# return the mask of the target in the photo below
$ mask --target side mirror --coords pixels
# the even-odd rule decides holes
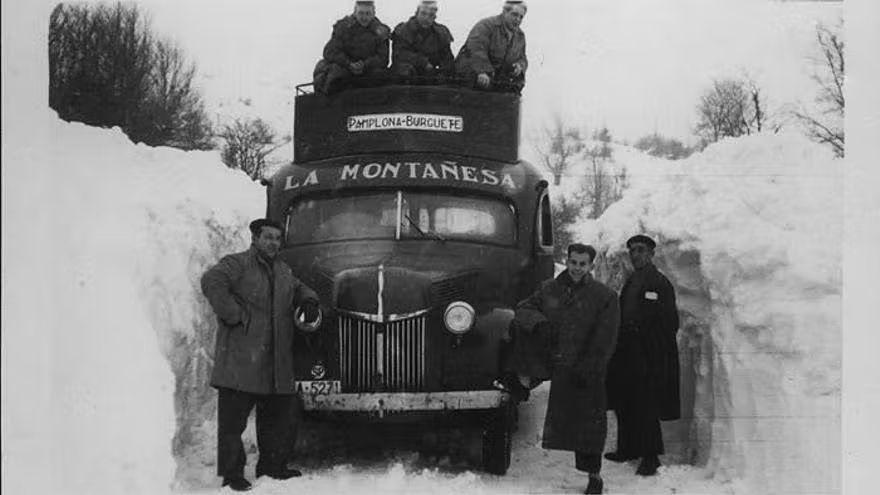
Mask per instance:
[[[294,322],[297,328],[307,333],[311,333],[317,331],[321,326],[323,319],[323,312],[319,307],[317,318],[311,322],[306,321],[304,311],[302,307],[297,307],[294,313]]]

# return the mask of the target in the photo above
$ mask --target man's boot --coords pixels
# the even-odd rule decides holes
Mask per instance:
[[[231,490],[239,492],[249,491],[252,487],[251,483],[243,477],[231,477],[229,478],[224,478],[222,483],[222,487],[229,486]]]
[[[647,476],[652,476],[657,474],[657,468],[661,465],[659,459],[656,455],[643,457],[636,471],[636,475]]]
[[[588,485],[584,492],[584,493],[589,495],[596,494],[602,494],[604,484],[602,478],[597,474],[590,474],[589,479]]]
[[[291,478],[303,476],[299,470],[293,468],[287,467],[283,467],[285,468],[264,471],[258,469],[256,475],[258,478],[265,475],[277,480],[286,480]]]
[[[616,462],[625,462],[637,459],[639,457],[628,454],[615,451],[616,452],[611,452],[604,454],[604,458],[611,461]]]

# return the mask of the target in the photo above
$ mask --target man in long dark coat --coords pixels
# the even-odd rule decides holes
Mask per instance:
[[[450,46],[453,38],[447,27],[436,22],[436,17],[438,8],[435,0],[422,0],[418,5],[415,15],[408,20],[397,25],[392,36],[394,46],[391,73],[405,81],[410,81],[419,76],[425,83],[440,83],[452,74],[454,58]]]
[[[389,56],[390,29],[377,18],[373,1],[357,0],[352,14],[337,21],[333,26],[331,38],[324,47],[323,58],[315,67],[313,77],[315,91],[329,95],[348,86],[362,85],[367,86],[379,84],[387,75]]]
[[[256,470],[257,476],[266,475],[276,479],[286,479],[301,475],[299,471],[286,466],[292,447],[297,407],[292,346],[294,327],[294,312],[301,308],[306,322],[316,322],[320,314],[316,293],[296,278],[288,265],[276,257],[280,246],[282,227],[278,222],[262,219],[251,222],[252,245],[247,251],[225,256],[201,278],[201,288],[219,319],[211,385],[218,389],[218,453],[217,472],[223,479],[223,485],[237,491],[246,491],[252,487],[243,474],[246,459],[241,437],[251,410],[256,406],[257,443],[260,455]]]
[[[590,474],[586,494],[602,493],[603,483],[600,475],[602,454],[606,436],[606,405],[605,382],[606,368],[615,346],[619,321],[618,301],[615,292],[594,279],[590,273],[596,252],[591,245],[573,244],[568,247],[567,269],[554,279],[543,282],[536,292],[517,306],[514,321],[521,334],[516,336],[512,367],[522,382],[506,380],[505,384],[514,394],[533,378],[549,371],[551,385],[542,443],[543,448],[575,452],[576,469]],[[544,366],[533,358],[535,350],[547,357],[548,363]]]
[[[656,244],[650,237],[637,235],[626,241],[634,271],[624,284],[620,295],[621,327],[616,350],[609,366],[607,385],[610,410],[614,408],[618,424],[617,451],[606,454],[607,459],[618,462],[641,459],[636,473],[645,476],[655,475],[660,464],[658,456],[664,453],[664,448],[660,420],[674,420],[680,418],[679,381],[679,363],[676,336],[679,326],[679,320],[674,289],[669,280],[657,270],[652,261]]]
[[[526,2],[510,0],[506,2],[500,15],[489,17],[478,21],[471,30],[455,61],[456,74],[477,88],[504,91],[520,92],[525,85],[525,73],[528,66],[525,35],[520,26],[527,11]]]

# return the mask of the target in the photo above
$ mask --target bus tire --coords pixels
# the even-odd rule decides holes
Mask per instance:
[[[482,432],[482,469],[490,474],[505,475],[511,463],[512,438],[516,419],[516,407],[514,402],[510,400],[487,415]]]

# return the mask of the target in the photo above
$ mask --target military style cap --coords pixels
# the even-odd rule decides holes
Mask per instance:
[[[363,5],[374,6],[374,3],[376,3],[372,0],[358,0],[354,3],[357,5]]]
[[[275,228],[283,232],[283,226],[277,221],[265,218],[253,220],[249,225],[249,228],[252,234],[257,235],[260,233],[262,228],[267,226]]]
[[[626,245],[628,249],[631,249],[633,245],[639,243],[644,244],[651,249],[655,249],[656,245],[655,241],[646,235],[639,234],[634,236],[633,236],[627,240]]]

